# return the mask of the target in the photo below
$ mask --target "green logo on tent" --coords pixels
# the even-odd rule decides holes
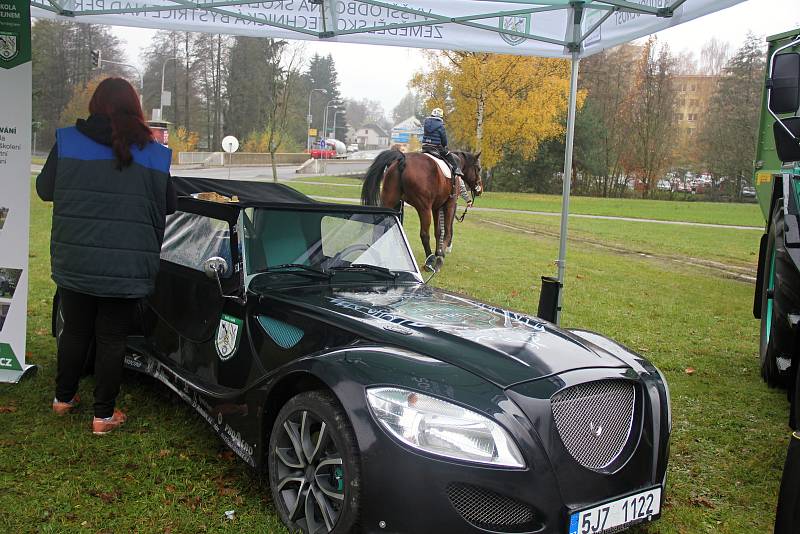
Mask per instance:
[[[0,343],[0,370],[11,371],[22,371],[22,368],[13,351],[10,345],[4,343]]]
[[[521,33],[530,34],[531,28],[531,14],[523,14],[525,15],[513,16],[501,16],[499,19],[499,29]],[[528,40],[526,37],[504,33],[499,34],[503,40],[512,46],[516,46]]]

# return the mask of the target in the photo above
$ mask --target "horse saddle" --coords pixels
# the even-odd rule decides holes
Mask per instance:
[[[436,155],[429,152],[422,152],[427,156],[433,160],[438,165],[440,170],[444,176],[448,179],[452,180],[452,171],[448,163],[444,159],[439,157]]]

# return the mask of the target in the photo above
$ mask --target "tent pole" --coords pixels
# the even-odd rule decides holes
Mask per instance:
[[[558,292],[558,301],[556,315],[556,324],[560,324],[563,300],[563,286],[565,281],[568,219],[573,159],[573,150],[577,97],[577,85],[579,70],[579,59],[578,52],[573,52],[571,62],[570,88],[568,106],[567,128],[565,150],[565,161],[563,178],[562,205],[560,232],[559,254],[557,262],[558,272],[557,277],[562,289]]]

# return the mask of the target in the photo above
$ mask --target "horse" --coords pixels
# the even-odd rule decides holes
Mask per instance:
[[[458,183],[443,174],[436,162],[423,153],[404,153],[398,150],[389,149],[382,152],[377,156],[367,171],[362,188],[361,199],[364,205],[380,205],[400,210],[404,201],[416,208],[420,221],[420,237],[426,255],[425,268],[438,273],[444,262],[445,244],[449,249],[452,245],[453,223],[457,203]],[[464,175],[463,180],[474,196],[480,196],[483,188],[479,158],[481,153],[452,151],[460,161]],[[431,253],[429,230],[432,221],[435,225],[436,255]],[[444,236],[440,233],[441,223],[444,227]],[[440,210],[444,216],[444,221],[440,222]]]

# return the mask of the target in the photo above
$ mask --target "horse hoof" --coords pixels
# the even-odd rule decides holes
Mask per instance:
[[[438,273],[441,269],[443,267],[444,261],[444,257],[442,256],[437,256],[434,266],[434,270]]]
[[[428,271],[433,272],[437,272],[436,268],[435,267],[436,258],[432,253],[431,255],[427,257],[425,261],[424,268]]]

